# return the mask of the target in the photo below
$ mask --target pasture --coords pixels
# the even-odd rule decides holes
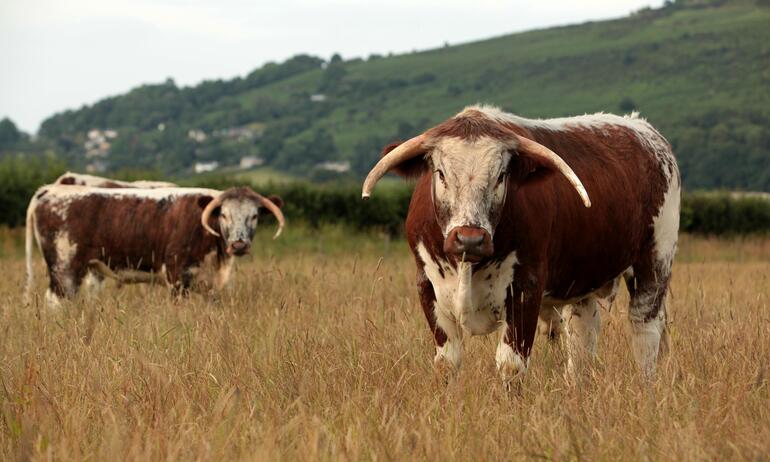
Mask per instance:
[[[40,304],[23,307],[24,266],[16,232],[2,234],[0,293],[0,459],[128,460],[509,460],[516,459],[659,460],[761,460],[770,457],[770,238],[716,240],[682,236],[669,303],[671,352],[660,361],[658,378],[647,384],[637,372],[630,352],[624,288],[613,306],[604,311],[598,361],[575,381],[564,378],[565,348],[538,337],[529,372],[517,393],[504,392],[493,365],[497,336],[466,338],[463,369],[449,385],[432,367],[434,348],[414,287],[414,265],[404,242],[373,234],[352,234],[336,226],[315,231],[292,225],[281,239],[272,242],[270,225],[259,230],[251,256],[239,261],[231,289],[216,300],[196,294],[177,301],[162,287],[134,286],[117,290],[113,283],[94,299],[83,296],[56,313]],[[45,287],[43,262],[36,256],[39,296]]]

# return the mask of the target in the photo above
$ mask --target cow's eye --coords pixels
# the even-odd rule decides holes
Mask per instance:
[[[220,215],[222,219],[226,220],[227,218],[227,216],[223,213],[220,214]]]
[[[445,176],[442,170],[438,169],[437,168],[436,172],[438,175],[440,179],[444,184],[446,183]]]
[[[255,214],[250,218],[253,220],[257,220],[258,216],[259,215]]]
[[[506,172],[504,171],[499,174],[497,181],[497,185],[499,185],[503,183],[505,179],[506,175]]]

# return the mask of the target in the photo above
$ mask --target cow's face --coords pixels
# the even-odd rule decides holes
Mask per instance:
[[[444,235],[444,251],[466,261],[475,262],[492,255],[493,251],[492,239],[497,225],[500,219],[508,185],[508,170],[511,157],[510,148],[500,141],[487,137],[479,138],[473,141],[447,137],[436,141],[432,148],[428,157],[431,173],[433,205],[438,223]]]
[[[247,254],[251,247],[261,213],[265,213],[266,209],[259,196],[249,190],[244,193],[245,187],[226,191],[221,197],[221,201],[210,216],[218,223],[219,234],[224,241],[226,251],[229,255],[240,256]],[[279,208],[283,204],[281,197],[272,196],[268,199]],[[206,197],[200,205],[205,208],[212,199]]]
[[[590,207],[590,200],[584,187],[575,173],[560,156],[547,147],[517,132],[521,129],[498,110],[485,107],[473,107],[407,141],[386,146],[381,159],[370,171],[363,183],[362,198],[367,199],[379,179],[389,171],[408,177],[430,176],[432,192],[432,206],[443,235],[445,253],[474,263],[493,255],[493,236],[502,214],[508,188],[515,188],[531,180],[537,181],[557,171],[570,182],[586,207]]]
[[[228,254],[233,255],[240,256],[249,252],[254,235],[257,227],[260,207],[258,202],[252,198],[231,198],[223,201],[217,218],[221,235],[226,244],[226,250]]]

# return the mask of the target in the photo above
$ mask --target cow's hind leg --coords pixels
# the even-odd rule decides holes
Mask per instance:
[[[626,277],[626,282],[630,295],[629,318],[631,323],[632,339],[632,346],[634,357],[642,372],[647,377],[652,377],[655,373],[659,352],[665,352],[668,347],[668,340],[666,324],[666,298],[671,276],[671,259],[659,259],[654,252],[650,252],[643,261],[633,266],[633,274]]]
[[[77,257],[77,244],[71,241],[66,232],[60,232],[55,235],[54,245],[44,249],[43,253],[48,267],[49,277],[49,287],[45,293],[46,306],[56,309],[60,307],[62,299],[74,297],[87,270],[85,266],[79,264]]]
[[[583,363],[596,357],[598,341],[601,325],[599,304],[597,298],[592,295],[577,303],[564,307],[563,315],[568,353],[568,372],[573,375],[580,370]]]
[[[563,330],[562,313],[562,308],[548,305],[542,305],[540,309],[538,321],[538,332],[542,335],[546,336],[549,340],[553,341],[558,340]]]
[[[656,367],[658,355],[661,348],[661,340],[665,351],[667,343],[666,324],[666,305],[665,301],[668,285],[668,276],[662,276],[662,281],[649,280],[647,277],[636,275],[628,281],[629,294],[631,294],[629,312],[629,318],[631,323],[632,339],[632,348],[635,359],[645,376],[650,377],[654,375]]]
[[[672,172],[667,190],[657,216],[653,220],[653,233],[646,249],[641,252],[639,260],[632,265],[633,274],[624,274],[630,295],[629,317],[632,327],[632,347],[635,358],[645,376],[650,377],[654,375],[659,351],[667,351],[668,343],[666,324],[666,298],[670,283],[672,266],[677,247],[677,240],[679,224],[680,198],[679,178],[677,172]]]

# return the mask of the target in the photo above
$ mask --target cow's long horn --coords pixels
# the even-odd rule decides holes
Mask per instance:
[[[515,135],[518,142],[517,150],[524,152],[545,162],[557,170],[567,178],[580,196],[586,208],[591,207],[591,202],[586,190],[579,178],[567,163],[557,154],[548,148],[528,138],[519,135]]]
[[[273,240],[279,237],[285,225],[285,219],[283,214],[280,208],[274,203],[267,198],[260,195],[259,199],[262,205],[270,211],[275,216],[279,223],[279,227],[274,235]]]
[[[213,199],[207,205],[204,209],[201,215],[201,223],[204,229],[216,237],[220,237],[220,234],[210,227],[208,223],[210,217],[213,212],[217,207],[221,206],[222,201],[219,195]]]
[[[369,198],[374,187],[381,177],[397,165],[404,161],[417,156],[422,152],[422,145],[426,137],[424,133],[401,144],[380,159],[378,163],[373,167],[367,176],[363,184],[362,193],[362,198],[366,200]]]

